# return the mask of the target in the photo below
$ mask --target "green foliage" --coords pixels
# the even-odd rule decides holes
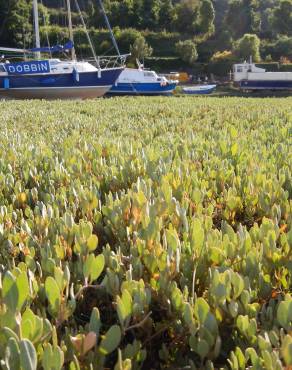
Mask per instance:
[[[242,38],[237,41],[234,48],[235,53],[237,54],[239,58],[247,60],[251,57],[252,57],[253,61],[256,62],[260,61],[261,58],[260,53],[260,40],[256,35],[252,34],[245,34]]]
[[[282,36],[280,36],[276,41],[271,43],[267,43],[266,45],[263,45],[263,50],[265,54],[270,54],[274,60],[279,60],[283,57],[285,57],[289,59],[292,59],[292,37]]]
[[[246,34],[255,34],[261,40],[263,60],[280,60],[281,57],[291,58],[289,41],[282,39],[291,37],[291,0],[137,0],[103,0],[104,7],[114,29],[120,49],[124,53],[128,53],[136,40],[142,36],[145,37],[149,50],[153,49],[153,55],[165,58],[173,57],[177,54],[175,45],[178,41],[191,39],[196,43],[199,61],[203,63],[209,62],[213,55],[219,51],[230,50],[234,44]],[[9,46],[32,47],[34,43],[32,28],[33,23],[32,16],[31,1],[26,0],[16,1],[0,0],[0,45]],[[46,45],[49,39],[51,45],[56,44],[64,44],[68,39],[67,20],[67,13],[66,8],[60,6],[60,2],[52,0],[39,5],[42,44]],[[106,26],[97,1],[85,0],[80,3],[96,52],[100,55],[112,53],[113,47],[108,30],[103,30]],[[74,28],[75,44],[79,57],[84,58],[92,55],[84,30],[80,25],[80,17],[73,5],[72,14]],[[162,70],[183,70],[189,67],[189,62],[180,58],[178,65],[172,63],[172,59],[165,59],[159,64],[165,66]],[[223,69],[219,65],[214,74],[221,75]],[[209,68],[213,69],[217,66],[213,65]]]
[[[153,50],[147,43],[144,37],[142,36],[140,36],[140,37],[136,39],[132,46],[130,48],[131,55],[132,59],[136,60],[136,59],[140,60],[144,60],[146,56],[147,57],[151,56]]]
[[[161,4],[159,14],[159,23],[161,28],[166,30],[169,29],[170,25],[172,25],[176,17],[175,10],[172,0],[161,0]]]
[[[258,33],[260,30],[260,20],[258,16],[258,2],[253,0],[235,0],[231,1],[225,16],[224,22],[227,29],[229,29],[232,34],[233,38],[237,39],[242,37],[245,33]]]
[[[114,325],[107,331],[99,346],[99,352],[103,355],[107,355],[114,351],[118,346],[120,344],[121,336],[121,331],[119,326],[118,325]]]
[[[6,1],[0,0],[0,39],[3,43],[7,45],[11,44],[20,47],[25,47],[32,46],[32,26],[31,9],[31,5],[26,0],[10,1]]]
[[[139,39],[143,38],[143,37],[140,32],[132,28],[128,28],[130,29],[119,30],[121,29],[115,29],[115,34],[120,48],[121,46],[121,50],[123,50],[128,53],[130,49],[135,43],[137,39]]]
[[[207,39],[209,37],[214,34],[215,28],[214,24],[215,16],[215,11],[212,2],[209,0],[203,0],[200,5],[199,15],[199,19],[198,23],[199,27],[199,31],[203,36],[203,37]]]
[[[274,8],[272,12],[271,19],[273,27],[274,32],[288,36],[292,37],[292,26],[291,28],[292,20],[292,1],[290,0],[281,0],[278,6]]]
[[[144,98],[140,97],[81,102],[1,102],[0,170],[0,366],[4,369],[94,369],[190,368],[205,369],[219,368],[244,369],[248,368],[276,370],[291,366],[292,328],[291,268],[292,220],[291,200],[292,188],[290,137],[292,113],[290,99],[243,99]]]
[[[49,343],[48,343],[44,349],[42,361],[42,363],[44,370],[61,370],[64,363],[64,355],[62,351],[58,346],[54,347]]]
[[[198,56],[196,45],[192,40],[186,40],[184,41],[180,41],[174,46],[176,46],[176,50],[181,59],[191,65],[197,60]]]
[[[176,14],[174,22],[175,29],[182,34],[191,35],[195,35],[196,31],[196,27],[199,16],[199,5],[197,1],[192,1],[184,0],[176,3],[175,9],[175,14]]]

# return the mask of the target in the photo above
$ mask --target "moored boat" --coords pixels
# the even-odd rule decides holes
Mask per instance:
[[[212,93],[216,88],[218,86],[214,84],[212,85],[197,85],[195,86],[185,87],[181,90],[186,94],[193,95],[203,95]]]
[[[233,67],[233,78],[234,82],[238,83],[240,88],[246,90],[292,90],[292,72],[268,72],[263,68],[258,68],[255,64],[251,62],[250,63],[244,62],[246,63],[236,64]]]
[[[51,59],[49,60],[36,60],[27,62],[9,63],[0,63],[0,98],[21,99],[83,99],[101,97],[111,88],[119,76],[123,69],[121,68],[115,68],[99,69],[87,62],[69,61],[62,61],[58,59]]]
[[[40,47],[40,40],[38,18],[38,4],[37,0],[33,0],[34,19],[35,31],[35,41],[36,47],[32,49],[28,49],[0,48],[3,51],[22,53],[24,57],[24,61],[15,63],[4,57],[0,66],[0,98],[25,99],[31,99],[35,98],[46,99],[81,99],[101,97],[110,89],[124,69],[125,56],[120,55],[118,48],[114,39],[114,43],[119,55],[109,62],[108,57],[105,64],[102,58],[96,56],[95,52],[84,22],[77,0],[75,0],[95,61],[95,66],[86,61],[78,61],[76,57],[73,38],[73,30],[72,26],[70,0],[66,1],[67,5],[70,41],[64,46]],[[71,60],[49,59],[41,59],[41,53],[49,54],[56,53],[64,53],[71,52]],[[104,12],[101,0],[99,0],[100,6]],[[28,60],[32,55],[34,55],[34,59]],[[113,38],[112,30],[110,30]]]
[[[108,95],[167,95],[172,93],[176,87],[179,81],[169,81],[166,77],[162,76],[158,76],[155,71],[147,70],[140,66],[136,69],[132,68],[126,68],[120,75],[116,82],[112,87],[108,93]]]

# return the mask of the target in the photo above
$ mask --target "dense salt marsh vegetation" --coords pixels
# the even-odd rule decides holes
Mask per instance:
[[[106,99],[83,102],[0,102],[0,356],[2,369],[71,369],[255,369],[281,369],[292,365],[292,180],[292,99],[196,98],[141,98]]]

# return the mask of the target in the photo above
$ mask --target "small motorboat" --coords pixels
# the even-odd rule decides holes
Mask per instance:
[[[218,86],[214,84],[212,85],[197,85],[183,88],[182,90],[185,94],[196,95],[200,95],[209,94],[213,92],[216,88]]]
[[[179,81],[169,81],[166,77],[162,76],[158,76],[155,71],[145,70],[144,67],[139,65],[139,68],[135,69],[131,68],[125,68],[120,75],[116,82],[112,87],[108,93],[108,95],[167,95],[172,94],[176,87]]]

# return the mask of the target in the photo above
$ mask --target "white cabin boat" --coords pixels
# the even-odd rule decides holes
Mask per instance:
[[[292,72],[267,72],[265,69],[257,67],[254,63],[248,63],[247,62],[240,64],[235,64],[233,67],[233,80],[238,83],[241,89],[252,90],[292,90]]]
[[[114,84],[109,92],[110,95],[156,95],[169,94],[173,92],[177,85],[179,81],[169,81],[166,77],[162,76],[158,76],[155,71],[147,70],[144,69],[143,66],[139,65],[139,68],[135,69],[131,68],[125,68],[120,75],[115,84]]]

